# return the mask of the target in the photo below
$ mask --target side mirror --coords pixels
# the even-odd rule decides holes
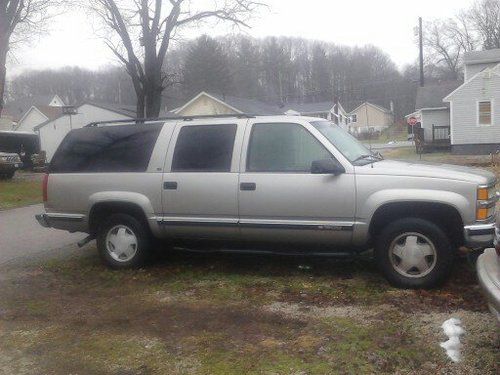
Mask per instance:
[[[312,161],[311,168],[311,174],[328,174],[339,175],[345,173],[345,169],[337,160],[331,159],[324,159],[320,160]]]

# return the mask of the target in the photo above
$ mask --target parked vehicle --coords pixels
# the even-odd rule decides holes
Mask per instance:
[[[496,178],[491,172],[464,167],[384,160],[337,126],[323,119],[307,117],[237,116],[193,117],[133,124],[103,123],[72,131],[65,137],[53,158],[44,181],[45,213],[36,216],[42,226],[89,233],[87,240],[96,239],[101,258],[113,269],[140,266],[148,257],[154,238],[167,239],[175,246],[198,247],[208,250],[339,256],[351,256],[373,248],[378,266],[389,281],[398,287],[423,288],[435,286],[449,275],[458,247],[464,245],[477,248],[492,246],[495,228]]]
[[[14,153],[10,153],[0,152],[0,178],[5,179],[10,179],[14,177],[16,170],[22,168],[23,164],[18,154]]]
[[[22,162],[22,168],[31,170],[32,166],[31,156],[36,153],[40,152],[40,144],[38,135],[29,132],[15,131],[0,131],[0,152],[13,153],[18,154]]]
[[[500,323],[500,231],[496,229],[495,247],[493,248],[486,249],[483,254],[479,256],[476,264],[479,282],[487,299],[491,311]]]

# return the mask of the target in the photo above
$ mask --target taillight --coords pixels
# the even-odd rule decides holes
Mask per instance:
[[[43,202],[47,202],[48,198],[48,186],[49,174],[44,174],[42,183],[43,201]]]

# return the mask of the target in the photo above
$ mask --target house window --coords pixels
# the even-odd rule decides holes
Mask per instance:
[[[353,114],[351,117],[353,123],[356,123],[357,121],[357,114]]]
[[[339,124],[342,123],[343,119],[343,118],[342,114],[339,114]]]
[[[492,108],[491,101],[480,101],[482,102],[478,102],[478,124],[481,125],[491,125],[492,123]]]

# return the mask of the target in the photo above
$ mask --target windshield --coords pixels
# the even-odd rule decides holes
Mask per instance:
[[[373,162],[378,160],[379,158],[355,138],[346,131],[329,121],[315,121],[310,123],[327,138],[350,162],[364,164]]]

